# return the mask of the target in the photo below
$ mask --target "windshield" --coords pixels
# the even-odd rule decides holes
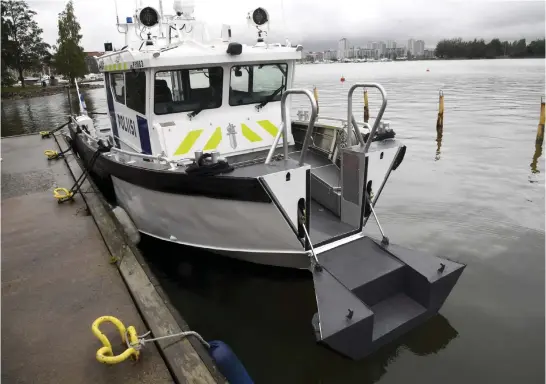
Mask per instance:
[[[233,106],[260,103],[271,101],[279,101],[283,93],[286,89],[287,79],[287,64],[261,64],[257,65],[244,65],[232,67],[230,77],[230,85],[229,104]]]
[[[167,71],[160,71],[155,74],[154,101],[154,111],[157,115],[199,110],[216,108],[220,107],[222,103],[223,75],[223,69],[220,67],[212,67],[210,68],[186,69]]]

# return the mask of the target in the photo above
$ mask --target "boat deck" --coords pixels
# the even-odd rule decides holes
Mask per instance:
[[[101,315],[115,315],[127,325],[134,325],[139,333],[147,329],[116,267],[109,263],[110,254],[92,217],[87,213],[86,206],[79,194],[74,201],[58,205],[52,194],[52,189],[57,186],[70,187],[74,182],[63,160],[48,161],[42,152],[47,149],[55,149],[56,145],[53,139],[43,140],[37,135],[2,139],[2,294],[2,381],[16,383],[121,383],[125,382],[152,383],[173,383],[173,379],[155,345],[148,342],[139,363],[124,362],[114,366],[101,365],[94,357],[101,344],[91,331],[91,323]],[[124,349],[114,327],[106,324],[102,329],[113,343],[114,353],[121,353]]]
[[[315,245],[326,240],[355,230],[355,228],[341,221],[339,217],[338,217],[314,200],[311,200],[311,208],[310,231],[309,235],[313,244]]]

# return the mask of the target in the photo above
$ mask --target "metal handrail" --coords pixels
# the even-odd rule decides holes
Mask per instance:
[[[130,156],[146,159],[160,161],[164,161],[168,163],[172,163],[176,161],[167,158],[164,154],[156,155],[150,155],[136,152],[132,152],[120,149],[121,148],[111,147],[110,151],[119,153]],[[95,138],[88,134],[83,130],[81,130],[81,133],[90,140],[97,144],[100,138]]]
[[[347,121],[351,122],[348,126],[348,131],[347,133],[349,136],[349,125],[352,125],[360,144],[364,148],[363,152],[366,153],[373,140],[373,138],[379,126],[382,117],[387,105],[387,95],[385,90],[380,84],[376,83],[357,83],[352,86],[349,90],[348,95],[348,110]],[[359,133],[358,134],[357,127],[353,124],[355,123],[354,118],[352,111],[352,97],[353,93],[356,88],[377,88],[380,92],[382,96],[382,104],[373,126],[371,130],[367,141],[364,143],[363,139]]]
[[[288,96],[292,94],[302,94],[307,96],[311,103],[311,114],[308,126],[302,147],[299,163],[300,166],[304,164],[306,153],[314,127],[315,121],[318,114],[318,108],[316,100],[312,92],[304,89],[288,89],[283,94],[281,100],[281,115],[282,121],[281,126],[266,159],[265,164],[269,164],[272,158],[274,152],[278,144],[281,134],[283,135],[284,160],[288,160],[288,129],[289,123],[287,120],[287,110],[286,101]]]
[[[319,120],[335,121],[343,123],[341,124],[346,124],[346,119],[331,117],[318,115],[316,120],[315,123],[321,121]],[[371,130],[371,127],[369,123],[358,121],[356,121],[357,125],[362,125],[363,127]],[[306,121],[308,120],[304,120],[302,121]]]

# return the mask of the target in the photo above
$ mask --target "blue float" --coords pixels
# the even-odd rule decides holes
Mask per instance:
[[[228,345],[221,341],[215,340],[209,342],[210,346],[209,353],[214,360],[220,371],[226,378],[230,384],[253,384],[253,381],[246,370],[242,363]]]

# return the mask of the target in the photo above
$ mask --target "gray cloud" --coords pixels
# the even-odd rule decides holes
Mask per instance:
[[[358,45],[370,41],[391,39],[404,44],[408,38],[423,39],[432,48],[439,39],[453,37],[490,39],[494,37],[512,40],[522,38],[533,39],[545,36],[545,3],[541,1],[497,1],[479,0],[459,2],[449,2],[434,0],[411,1],[397,0],[370,2],[343,0],[330,1],[304,0],[263,0],[259,4],[269,10],[270,16],[270,40],[281,41],[288,37],[292,43],[304,43],[305,48],[318,49],[336,48],[338,38],[348,37],[352,44]],[[75,0],[76,15],[82,27],[83,45],[86,50],[102,50],[104,41],[112,41],[118,47],[123,45],[123,36],[117,33],[115,26],[115,3],[111,0]],[[245,15],[257,5],[253,0],[240,0],[236,2],[228,2],[221,0],[196,0],[196,17],[207,22],[211,36],[219,35],[221,23],[231,24],[235,38],[248,41],[255,32],[246,25]],[[30,0],[29,5],[38,12],[37,20],[44,31],[44,39],[53,45],[57,37],[57,14],[63,10],[65,2],[61,0]],[[131,16],[135,8],[135,2],[130,0],[117,0],[120,19]],[[171,13],[172,2],[164,0],[163,6],[166,13]],[[157,7],[158,0],[143,3]]]

